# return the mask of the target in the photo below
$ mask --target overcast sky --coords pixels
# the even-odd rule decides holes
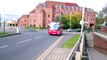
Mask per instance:
[[[46,1],[47,0],[0,0],[0,14],[11,14],[20,15],[27,14],[36,7],[38,3],[42,3]],[[67,2],[76,3],[80,6],[86,5],[84,6],[90,8],[91,8],[95,10],[96,11],[100,11],[102,7],[103,8],[107,3],[107,0],[53,0],[56,1]]]

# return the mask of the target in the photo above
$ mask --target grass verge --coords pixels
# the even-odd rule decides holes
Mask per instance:
[[[78,40],[80,36],[80,34],[78,34],[73,37],[67,40],[62,46],[62,48],[71,48],[75,45]]]
[[[6,32],[4,33],[5,32],[0,32],[0,36],[4,36],[10,34]]]

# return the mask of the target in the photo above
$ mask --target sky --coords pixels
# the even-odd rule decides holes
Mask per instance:
[[[40,3],[43,3],[47,0],[0,0],[0,14],[6,14],[4,15],[3,16],[11,14],[20,16],[24,14],[27,14],[31,11]],[[94,9],[95,11],[99,11],[107,4],[107,0],[52,0],[55,1],[66,2],[77,3],[79,6],[83,6]]]

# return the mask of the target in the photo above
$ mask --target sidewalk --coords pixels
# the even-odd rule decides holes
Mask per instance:
[[[102,53],[98,51],[94,48],[93,39],[92,41],[93,37],[93,33],[92,32],[90,33],[86,33],[86,36],[89,47],[88,48],[88,52],[90,60],[107,60],[107,56]]]
[[[56,48],[52,50],[52,52],[47,55],[44,60],[66,60],[67,57],[71,50],[72,49],[64,48]]]
[[[90,60],[107,60],[107,56],[101,53],[95,49],[93,48],[88,48],[90,57]]]
[[[70,48],[61,48],[61,46],[67,39],[71,38],[71,35],[70,34],[68,35],[65,34],[63,38],[63,35],[56,41],[43,53],[41,53],[43,54],[36,59],[39,60],[66,60],[66,59],[69,54],[71,50]],[[73,34],[72,36],[74,36]]]

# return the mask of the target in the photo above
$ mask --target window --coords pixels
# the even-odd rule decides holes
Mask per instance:
[[[70,6],[68,6],[68,10],[70,10]]]
[[[78,7],[76,7],[76,11],[78,11]]]
[[[50,17],[50,15],[47,16]]]
[[[32,26],[31,24],[30,27]]]
[[[35,27],[37,25],[34,24],[33,26]]]
[[[33,21],[36,22],[36,20]]]
[[[63,6],[64,9],[67,9],[67,6]]]
[[[42,7],[43,5],[44,4],[39,4],[39,7]]]
[[[59,5],[59,8],[62,8],[62,5]]]
[[[26,23],[26,18],[25,21]]]
[[[58,9],[58,5],[55,5],[55,8]]]
[[[44,7],[46,7],[46,4],[43,4]]]
[[[74,11],[74,6],[72,6],[72,10]]]

